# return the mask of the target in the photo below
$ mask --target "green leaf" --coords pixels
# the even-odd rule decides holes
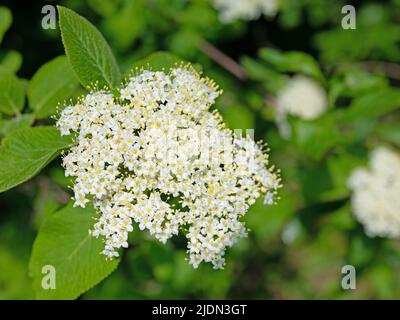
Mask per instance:
[[[189,1],[185,7],[185,8],[177,18],[179,20],[179,24],[184,26],[193,30],[197,30],[204,34],[210,35],[216,32],[216,28],[221,24],[218,17],[218,12],[206,1]],[[177,16],[172,12],[171,12],[172,16]],[[165,6],[167,5],[159,4]]]
[[[374,60],[399,61],[400,51],[398,44],[398,40],[400,36],[400,30],[397,23],[385,23],[381,24],[367,26],[361,26],[357,25],[357,29],[346,32],[340,27],[326,31],[320,32],[315,36],[315,43],[321,54],[320,55],[323,62],[330,65],[337,65],[344,62],[365,60],[369,59]]]
[[[24,257],[23,257],[14,251],[14,247],[12,248],[4,243],[5,244],[0,245],[0,281],[1,285],[0,296],[0,300],[12,300],[31,299],[34,297],[30,281],[26,272],[27,266]]]
[[[249,109],[244,106],[240,104],[233,104],[228,107],[230,108],[222,112],[225,121],[231,129],[244,129],[242,130],[253,129],[255,126],[255,118],[253,113]]]
[[[330,156],[326,161],[332,182],[332,186],[321,198],[326,201],[330,201],[339,199],[347,197],[349,194],[349,190],[347,184],[348,179],[351,173],[351,171],[360,166],[365,165],[365,160],[366,158],[351,154],[350,152],[337,152],[339,153]]]
[[[375,128],[375,134],[382,139],[394,144],[399,147],[400,147],[400,133],[399,126],[396,122],[391,124],[381,124]]]
[[[11,119],[0,119],[0,135],[4,136],[13,130],[30,127],[32,124],[34,120],[34,116],[31,114],[22,114],[24,115],[19,115]]]
[[[108,17],[115,12],[120,4],[120,0],[88,0],[87,3],[91,10],[104,17]]]
[[[301,182],[301,186],[300,190],[308,202],[313,202],[318,199],[323,195],[333,189],[333,182],[329,170],[325,161],[317,161],[313,162],[309,161],[301,165],[297,171],[298,178]],[[313,210],[316,214],[319,211]]]
[[[344,83],[346,86],[346,94],[354,96],[359,95],[383,88],[388,87],[388,81],[383,75],[374,74],[359,70],[355,69],[349,69],[346,73],[344,79]]]
[[[189,27],[181,28],[176,32],[171,34],[168,38],[168,42],[169,46],[168,47],[171,51],[183,56],[190,58],[195,58],[198,51],[199,45],[202,41],[201,34],[196,30]]]
[[[375,265],[372,267],[369,275],[372,283],[376,289],[377,295],[380,299],[393,299],[391,300],[397,299],[397,295],[398,293],[396,279],[397,275],[395,271],[390,266],[383,262],[382,261],[379,265]]]
[[[168,52],[160,51],[152,54],[134,63],[131,70],[138,69],[150,69],[154,71],[159,71],[168,70],[175,67],[181,63],[187,63],[187,62],[175,55]]]
[[[8,8],[1,6],[0,9],[0,42],[1,44],[4,35],[7,30],[8,30],[12,23],[12,16],[11,12]]]
[[[142,35],[146,28],[146,17],[144,13],[145,9],[145,5],[143,0],[127,1],[125,0],[120,10],[109,18],[104,20],[104,31],[106,35],[110,35],[114,45],[123,50],[131,48],[137,38]]]
[[[65,198],[70,199],[68,194],[64,195],[64,191],[58,188],[58,185],[49,179],[43,176],[43,180],[38,181],[38,187],[33,204],[33,225],[38,229],[47,218],[56,212],[61,209],[62,206],[69,201],[62,203],[64,197]],[[59,166],[56,167],[59,168]]]
[[[263,82],[264,85],[268,91],[275,92],[282,88],[285,83],[285,77],[287,76],[282,75],[274,70],[270,67],[256,60],[252,59],[248,57],[244,57],[241,59],[241,63],[246,70],[249,76],[252,80],[259,81]]]
[[[24,105],[25,95],[23,87],[21,83],[15,75],[9,70],[5,68],[0,66],[0,111],[10,115],[17,114],[21,111]]]
[[[72,96],[79,84],[78,80],[68,60],[65,56],[60,56],[44,64],[35,74],[29,84],[28,89],[28,99],[30,107],[37,118],[45,118],[55,113],[57,105]],[[48,90],[50,86],[52,90]]]
[[[115,270],[119,262],[119,259],[108,260],[100,254],[105,244],[99,239],[94,238],[89,233],[93,226],[96,213],[93,208],[74,208],[70,204],[63,209],[48,217],[44,222],[35,241],[29,266],[29,271],[30,275],[33,279],[33,286],[38,299],[74,299],[97,284]],[[43,289],[41,284],[43,279],[42,268],[47,265],[54,266],[56,274],[56,288],[48,290]]]
[[[14,73],[16,73],[20,68],[22,64],[22,56],[18,51],[12,50],[8,51],[2,60],[0,65]]]
[[[375,119],[400,107],[400,90],[391,88],[383,88],[379,90],[372,91],[367,94],[361,95],[354,99],[350,107],[344,110],[338,114],[340,120],[352,123],[353,122],[362,118]]]
[[[0,192],[3,192],[16,186],[26,181],[34,176],[61,152],[61,150],[72,145],[72,138],[69,136],[62,137],[57,129],[49,126],[50,127],[40,127],[20,129],[13,131],[4,138],[0,147]]]
[[[302,52],[297,52],[293,51],[289,52],[281,52],[277,50],[269,48],[265,48],[260,50],[259,55],[263,60],[269,63],[273,66],[279,71],[284,72],[288,72],[301,73],[308,76],[312,77],[324,83],[325,83],[325,79],[317,62],[312,56]]]
[[[245,219],[248,226],[259,240],[269,239],[281,232],[283,226],[295,213],[295,206],[297,201],[296,197],[299,196],[283,190],[279,195],[281,199],[276,204],[271,206],[264,204],[262,198],[259,199],[250,207]]]
[[[62,38],[66,54],[82,85],[86,87],[96,84],[100,87],[107,86],[111,88],[116,88],[120,83],[121,77],[120,72],[115,59],[109,46],[104,38],[98,30],[86,19],[71,10],[58,5],[59,17],[59,21]]]
[[[329,115],[310,121],[303,121],[296,118],[293,122],[293,127],[294,139],[297,145],[300,149],[302,153],[316,160],[321,159],[327,151],[336,147],[340,144],[345,142],[346,138],[339,130],[334,120]]]
[[[374,243],[374,239],[368,238],[363,235],[355,234],[351,240],[349,248],[349,256],[348,258],[350,263],[356,267],[361,267],[369,264],[374,257],[374,251],[376,251],[376,243]]]
[[[329,223],[330,223],[332,227],[336,228],[338,230],[344,230],[348,231],[352,229],[356,226],[357,223],[352,214],[350,204],[345,204],[347,205],[343,206],[339,209],[332,213],[329,219]]]

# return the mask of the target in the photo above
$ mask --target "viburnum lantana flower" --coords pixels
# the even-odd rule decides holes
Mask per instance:
[[[283,137],[288,138],[291,136],[291,129],[287,119],[287,115],[291,115],[306,120],[313,120],[325,113],[328,107],[328,100],[327,95],[323,87],[316,81],[308,77],[301,75],[294,75],[277,94],[276,101],[277,112],[276,113],[276,121],[280,133]]]
[[[400,155],[389,148],[383,147],[379,147],[372,151],[370,159],[370,169],[364,168],[358,168],[353,171],[348,181],[349,187],[354,191],[351,200],[353,212],[357,219],[364,225],[367,235],[394,238],[400,238]]]
[[[128,233],[133,230],[133,220],[141,230],[147,229],[155,238],[164,243],[170,238],[182,231],[188,239],[189,262],[196,268],[202,261],[211,262],[215,268],[223,267],[225,250],[246,234],[246,229],[241,219],[249,208],[261,194],[265,195],[266,203],[274,203],[274,196],[280,185],[280,178],[268,165],[268,158],[262,144],[257,144],[249,137],[235,136],[231,130],[226,128],[218,112],[208,111],[220,92],[212,81],[202,78],[192,67],[175,67],[169,73],[144,70],[134,76],[120,89],[118,97],[106,91],[98,91],[87,95],[75,105],[67,106],[62,112],[57,125],[63,135],[78,132],[76,144],[63,159],[66,175],[76,177],[74,187],[75,205],[84,207],[91,199],[100,216],[91,234],[96,237],[103,237],[105,241],[104,255],[111,258],[118,255],[118,248],[128,246]]]
[[[277,97],[278,112],[289,114],[296,116],[305,120],[311,120],[317,118],[325,112],[328,106],[327,95],[322,86],[316,81],[302,75],[296,75],[288,81],[288,83],[278,92]]]
[[[214,6],[220,13],[220,19],[224,22],[230,22],[238,19],[247,20],[254,20],[259,18],[263,14],[268,17],[274,16],[278,10],[278,0],[213,0]]]

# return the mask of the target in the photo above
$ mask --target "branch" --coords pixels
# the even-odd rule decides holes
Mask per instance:
[[[365,62],[360,62],[361,67],[362,66],[368,71],[374,72],[375,71],[383,71],[386,76],[393,79],[400,80],[400,65],[393,63],[378,61],[363,61]]]
[[[210,43],[203,39],[198,45],[199,49],[213,60],[224,68],[239,79],[242,80],[247,80],[247,74],[244,68],[234,60],[222,52],[217,48]]]

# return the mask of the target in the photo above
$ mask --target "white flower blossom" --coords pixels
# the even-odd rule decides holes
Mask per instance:
[[[254,20],[259,18],[263,14],[268,17],[272,17],[277,13],[278,9],[278,0],[214,0],[214,6],[220,13],[220,17],[221,21],[228,23],[238,19],[247,20]]]
[[[366,232],[369,236],[377,236],[393,238],[400,237],[400,155],[385,147],[378,147],[372,153],[370,159],[370,168],[358,168],[353,171],[348,181],[349,188],[353,190],[351,201],[354,215],[364,225]]]
[[[328,104],[327,94],[321,85],[313,79],[300,75],[296,75],[290,79],[282,89],[277,93],[276,100],[276,109],[275,118],[279,133],[284,138],[289,139],[291,136],[291,128],[287,118],[288,114],[306,120],[312,120],[319,117],[327,110]]]
[[[110,258],[118,256],[118,248],[127,248],[128,233],[133,231],[133,220],[140,230],[148,230],[150,234],[163,243],[181,231],[186,237],[190,263],[196,268],[202,261],[210,262],[217,268],[223,267],[225,250],[246,234],[246,228],[241,220],[249,207],[263,193],[266,197],[266,204],[274,203],[274,195],[279,187],[280,179],[273,169],[268,167],[268,157],[263,152],[263,146],[254,142],[250,137],[235,136],[231,130],[226,128],[218,112],[208,110],[220,93],[212,81],[202,78],[191,67],[175,67],[169,73],[144,71],[134,76],[121,88],[119,98],[105,91],[99,91],[89,94],[74,105],[65,107],[56,125],[64,136],[77,131],[76,145],[62,158],[66,176],[76,177],[73,188],[75,205],[83,207],[91,200],[100,214],[91,233],[96,237],[102,237],[105,242],[103,254]]]
[[[316,81],[302,75],[296,75],[290,79],[286,85],[278,92],[276,100],[278,111],[278,113],[287,114],[299,117],[305,120],[311,120],[317,118],[326,111],[328,103],[327,100],[327,94],[321,85]]]

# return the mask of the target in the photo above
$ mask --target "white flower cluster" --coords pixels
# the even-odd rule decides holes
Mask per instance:
[[[354,170],[349,179],[348,183],[349,187],[354,191],[351,199],[353,212],[357,219],[364,225],[366,232],[369,236],[377,236],[393,238],[400,237],[400,155],[385,147],[379,147],[372,152],[370,159],[370,169],[364,168],[358,168]]]
[[[326,111],[328,105],[326,92],[318,82],[302,75],[296,75],[290,79],[286,85],[278,92],[276,101],[279,113],[288,114],[299,117],[305,120],[311,120],[317,118]]]
[[[223,22],[231,22],[238,19],[247,20],[254,20],[259,18],[263,14],[269,17],[274,16],[278,10],[278,0],[214,0],[214,5],[216,9],[220,12],[220,17]]]
[[[195,268],[203,261],[212,263],[216,269],[224,265],[223,256],[227,247],[232,246],[238,238],[246,235],[246,229],[241,219],[249,207],[261,194],[265,194],[265,201],[270,204],[274,202],[274,196],[280,184],[278,175],[268,165],[268,158],[263,152],[263,147],[248,137],[235,136],[231,130],[225,127],[219,114],[208,110],[220,93],[211,81],[203,78],[190,67],[175,67],[169,73],[144,71],[130,78],[128,82],[120,91],[120,97],[101,91],[89,94],[75,105],[67,106],[62,112],[56,125],[64,136],[77,131],[77,143],[63,159],[66,175],[76,177],[74,187],[75,205],[84,207],[91,198],[100,216],[94,227],[93,236],[105,238],[104,254],[109,257],[118,256],[117,248],[128,246],[128,233],[133,230],[132,221],[136,222],[141,230],[146,229],[156,238],[163,243],[180,231],[187,236],[190,262]]]

